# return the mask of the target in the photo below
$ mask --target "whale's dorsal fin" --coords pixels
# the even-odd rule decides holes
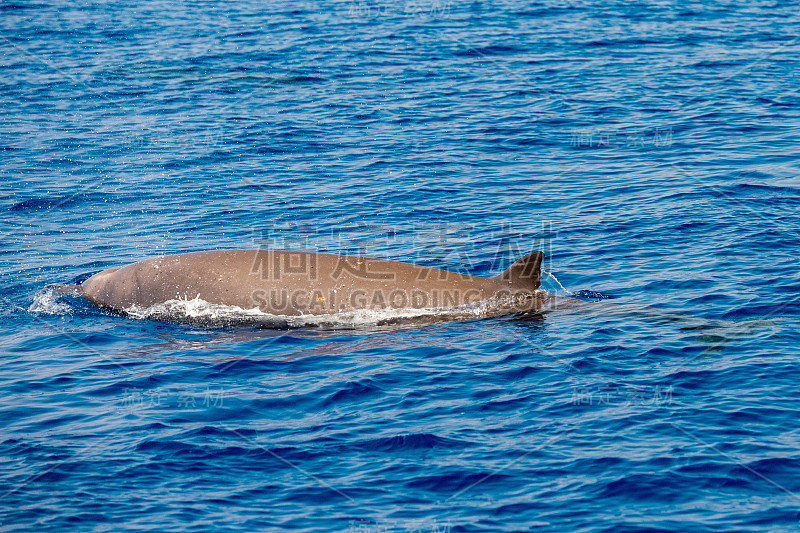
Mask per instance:
[[[514,262],[510,267],[501,274],[494,278],[498,281],[515,287],[524,288],[531,290],[535,290],[540,287],[541,279],[541,264],[545,254],[539,250],[528,254]]]

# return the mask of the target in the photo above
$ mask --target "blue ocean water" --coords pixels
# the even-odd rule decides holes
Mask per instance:
[[[798,274],[800,122],[797,2],[557,1],[362,0],[278,2],[3,2],[0,6],[0,176],[3,371],[0,376],[0,531],[208,531],[399,532],[556,531],[797,531],[800,514]],[[518,256],[538,248],[546,251],[547,289],[556,293],[584,291],[589,297],[529,321],[515,316],[428,324],[379,325],[367,322],[294,329],[210,327],[124,318],[45,290],[46,284],[78,282],[99,270],[162,254],[230,247],[254,247],[364,254],[485,276],[496,275]]]

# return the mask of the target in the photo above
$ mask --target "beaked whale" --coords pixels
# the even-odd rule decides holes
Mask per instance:
[[[235,249],[193,252],[152,258],[122,267],[105,270],[90,277],[78,287],[82,295],[96,305],[122,313],[134,307],[144,308],[174,300],[190,300],[199,298],[209,303],[237,307],[247,310],[257,308],[262,312],[275,315],[327,315],[364,309],[423,309],[465,306],[485,301],[489,303],[493,314],[531,311],[541,307],[542,296],[536,292],[540,287],[543,252],[535,251],[519,259],[500,275],[492,278],[484,278],[394,261],[323,253]]]

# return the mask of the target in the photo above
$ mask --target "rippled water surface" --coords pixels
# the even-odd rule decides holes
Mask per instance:
[[[305,532],[648,531],[797,531],[800,518],[798,273],[800,124],[798,6],[795,2],[485,2],[347,0],[312,2],[0,3],[0,178],[3,370],[0,374],[0,528],[4,531],[301,531]],[[517,316],[395,325],[366,320],[291,329],[197,326],[116,316],[43,288],[50,283],[77,283],[97,271],[161,254],[231,247],[357,253],[493,277],[519,256],[539,248],[547,253],[545,269],[570,291],[595,291],[613,298],[573,302],[526,321]],[[547,290],[562,291],[554,278],[546,278]]]

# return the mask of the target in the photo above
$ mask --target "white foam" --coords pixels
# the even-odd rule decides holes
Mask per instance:
[[[27,312],[54,315],[63,315],[72,314],[74,308],[68,302],[64,301],[65,294],[73,296],[80,296],[77,287],[73,286],[55,284],[47,286],[34,295],[33,301],[29,307]]]
[[[351,328],[400,322],[431,319],[457,319],[480,318],[497,314],[510,302],[498,300],[488,300],[466,305],[441,308],[362,309],[322,315],[282,315],[263,312],[257,307],[249,309],[233,306],[210,303],[198,297],[191,299],[174,299],[147,307],[133,306],[123,310],[128,316],[139,319],[162,320],[195,323],[213,326],[230,325],[255,325],[263,327],[286,327],[290,328],[311,327],[330,327]]]

